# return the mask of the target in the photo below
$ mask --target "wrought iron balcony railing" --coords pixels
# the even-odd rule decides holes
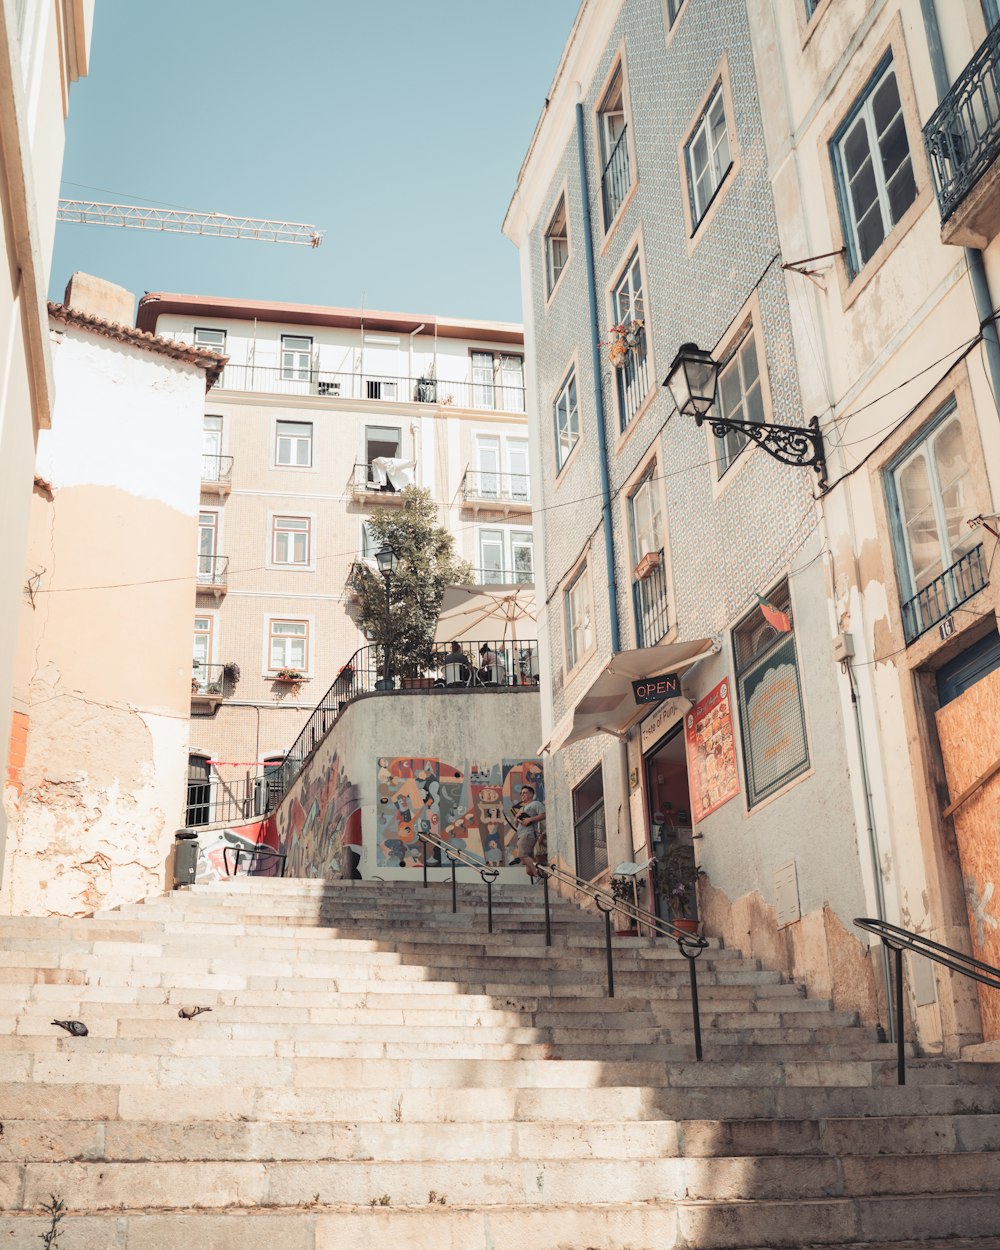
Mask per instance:
[[[909,644],[913,642],[987,585],[987,572],[983,552],[983,545],[979,544],[964,555],[948,569],[901,606],[905,641]]]
[[[1000,153],[1000,23],[992,30],[923,128],[924,141],[934,180],[942,224],[947,222],[968,194]]]
[[[395,403],[425,403],[515,413],[525,412],[525,389],[523,385],[503,384],[498,381],[476,382],[462,380],[363,373],[332,372],[310,367],[272,367],[252,365],[227,364],[216,389],[352,400],[371,400]]]
[[[609,228],[623,203],[631,185],[631,176],[626,125],[617,140],[603,169],[601,180],[605,231]]]
[[[363,494],[372,493],[384,496],[401,495],[387,478],[380,482],[370,463],[359,462],[354,465],[353,489],[355,494]]]
[[[198,554],[197,559],[197,583],[199,589],[205,588],[224,593],[228,583],[228,570],[229,556]]]
[[[648,392],[647,348],[645,333],[640,331],[637,336],[636,346],[628,352],[622,365],[615,369],[619,404],[620,430],[624,432],[640,408]]]
[[[191,683],[191,693],[193,701],[202,701],[221,700],[226,692],[225,665],[204,663],[196,660],[193,665]]]
[[[510,474],[478,470],[467,470],[462,482],[462,499],[467,502],[492,502],[521,504],[526,507],[530,506],[530,479],[528,474]]]
[[[521,566],[513,569],[504,567],[476,568],[472,570],[474,584],[483,586],[498,585],[532,585],[534,581],[533,568]]]
[[[669,625],[666,572],[663,549],[658,553],[659,561],[648,576],[634,581],[632,589],[636,625],[637,647],[654,646],[667,632]]]
[[[217,485],[227,486],[231,484],[234,459],[233,456],[216,455],[207,453],[202,456],[201,480],[203,484],[212,486]]]

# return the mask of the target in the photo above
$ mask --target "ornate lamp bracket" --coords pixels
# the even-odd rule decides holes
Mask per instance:
[[[773,458],[787,465],[813,468],[817,474],[820,491],[825,492],[828,488],[825,452],[818,417],[813,416],[806,427],[764,424],[717,417],[695,415],[695,421],[699,426],[707,422],[716,437],[722,439],[729,431],[737,431],[761,447]]]

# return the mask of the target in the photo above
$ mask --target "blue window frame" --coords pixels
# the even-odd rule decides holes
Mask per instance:
[[[831,156],[837,180],[842,223],[851,276],[856,276],[882,244],[916,198],[916,187],[908,139],[891,52],[884,59],[831,140]]]

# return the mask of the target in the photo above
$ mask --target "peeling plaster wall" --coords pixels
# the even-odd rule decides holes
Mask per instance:
[[[27,741],[19,783],[4,792],[12,826],[0,910],[17,914],[83,914],[139,898],[164,886],[164,864],[183,808],[187,761],[191,640],[204,381],[200,370],[71,328],[53,336],[58,397],[52,429],[40,437],[37,470],[52,489],[34,492],[27,569],[34,587],[19,651]]]

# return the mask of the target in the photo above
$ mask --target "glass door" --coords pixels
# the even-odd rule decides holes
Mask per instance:
[[[494,395],[494,360],[492,352],[472,352],[472,406],[477,408],[490,409],[495,408]]]
[[[202,480],[206,482],[215,482],[220,480],[221,472],[222,440],[223,417],[216,415],[205,415],[203,419],[203,451]]]
[[[533,564],[533,534],[529,531],[511,531],[512,566],[514,578],[514,582],[520,584],[529,584],[534,581]]]
[[[199,582],[213,582],[215,575],[218,532],[218,514],[214,512],[201,512],[199,519],[198,558],[197,572]]]
[[[502,410],[509,412],[523,412],[525,408],[524,394],[523,358],[519,356],[502,356],[500,360],[500,380],[502,388]]]
[[[527,502],[529,495],[529,476],[528,443],[525,439],[508,438],[506,443],[509,498],[521,502]]]
[[[482,529],[479,536],[481,582],[485,585],[498,585],[505,583],[504,556],[504,535],[502,530],[492,530]]]
[[[478,436],[477,441],[477,460],[479,479],[479,496],[484,499],[498,499],[500,495],[500,474],[501,466],[499,437]]]

